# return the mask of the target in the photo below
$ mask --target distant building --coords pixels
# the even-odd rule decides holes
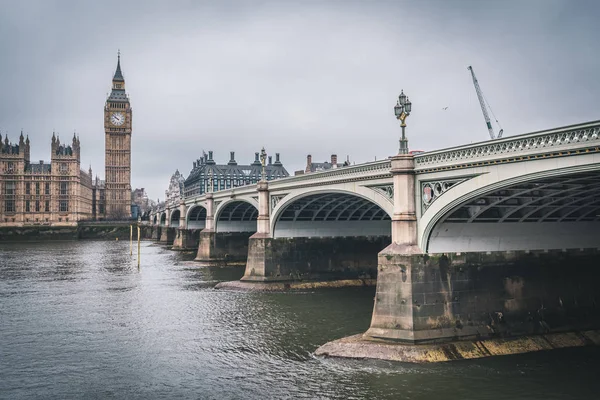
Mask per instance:
[[[93,212],[92,219],[97,220],[106,220],[106,185],[104,180],[100,180],[97,175],[92,184],[92,210]],[[90,174],[91,176],[91,169]]]
[[[166,207],[173,209],[178,209],[180,201],[184,198],[184,186],[185,178],[177,169],[174,174],[171,176],[168,189],[165,192],[165,199]]]
[[[74,135],[71,145],[61,144],[59,139],[53,134],[51,144],[51,163],[41,160],[37,163],[30,163],[30,138],[25,139],[21,133],[18,144],[11,144],[6,136],[3,143],[0,134],[0,226],[55,225],[76,225],[77,221],[91,219],[93,214],[91,168],[89,173],[80,169],[80,140]]]
[[[131,198],[132,208],[134,204],[137,208],[137,212],[144,218],[148,215],[152,208],[154,204],[154,202],[148,198],[145,188],[137,188],[131,192]],[[138,217],[136,216],[131,215],[134,219]]]
[[[337,155],[333,154],[331,156],[330,161],[326,161],[321,163],[316,163],[312,161],[312,157],[309,153],[307,156],[307,161],[306,166],[304,171],[300,171],[296,172],[296,175],[299,175],[303,173],[309,173],[323,171],[335,168],[338,168],[350,165],[349,160],[342,163],[338,163]]]
[[[142,216],[140,208],[137,204],[132,203],[130,209],[131,215],[131,219],[137,220],[139,216],[140,219]]]
[[[255,184],[261,179],[262,165],[259,159],[259,152],[255,153],[255,157],[254,162],[248,165],[238,165],[235,159],[235,153],[230,151],[230,159],[227,164],[217,164],[213,159],[213,152],[209,150],[208,155],[204,154],[201,158],[193,162],[193,167],[189,175],[184,184],[185,189],[184,192],[185,197],[197,195],[208,192],[210,187],[210,181],[212,180],[213,191],[217,191],[246,185]],[[280,154],[276,153],[274,163],[271,156],[268,157],[268,162],[265,168],[266,180],[272,180],[290,176],[280,161]]]

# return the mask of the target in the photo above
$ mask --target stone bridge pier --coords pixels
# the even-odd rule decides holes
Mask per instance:
[[[179,225],[176,230],[172,248],[174,250],[194,250],[198,247],[197,233],[197,229],[190,229],[188,225],[187,214],[187,207],[184,201],[182,200],[179,205]]]
[[[258,198],[258,216],[256,221],[257,231],[248,239],[248,254],[245,272],[240,282],[223,283],[218,287],[230,287],[263,290],[280,290],[286,288],[298,288],[357,285],[375,285],[378,253],[390,243],[389,216],[379,205],[364,197],[355,195],[340,187],[304,193],[282,200],[275,205],[273,199],[283,199],[286,195],[271,194],[268,182],[259,182],[257,186]],[[377,198],[384,197],[369,189],[366,194]]]
[[[245,262],[248,254],[248,239],[256,230],[256,207],[248,201],[239,201],[233,199],[215,204],[213,193],[206,193],[206,208],[205,227],[199,234],[199,241],[196,261],[215,263],[221,265]]]
[[[176,231],[179,221],[179,210],[174,211],[169,208],[168,207],[162,215],[161,220],[161,225],[159,243],[170,245],[172,245],[176,235]],[[162,223],[164,220],[164,226]]]
[[[151,235],[150,239],[154,241],[159,241],[160,235],[160,226],[159,226],[156,224],[155,223],[152,227]]]

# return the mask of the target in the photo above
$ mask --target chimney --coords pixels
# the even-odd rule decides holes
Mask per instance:
[[[272,165],[272,156],[268,156],[268,165]]]
[[[197,166],[197,164],[195,160],[193,163],[193,168],[196,168]]]
[[[309,153],[309,155],[307,155],[307,163],[306,167],[305,172],[311,172],[312,161],[312,157]]]
[[[215,161],[213,159],[213,151],[208,151],[208,156],[206,156],[205,164],[210,165],[214,165],[215,163]]]
[[[231,151],[230,154],[230,159],[228,163],[228,165],[237,165],[236,161],[235,160],[235,152]]]
[[[255,154],[255,162],[259,162],[259,154],[257,151]]]
[[[276,153],[276,159],[275,164],[277,165],[281,165],[280,157],[280,153]]]
[[[337,168],[337,156],[336,154],[332,154],[331,157],[331,163],[333,168]]]

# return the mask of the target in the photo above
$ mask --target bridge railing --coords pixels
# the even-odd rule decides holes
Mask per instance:
[[[497,159],[528,156],[534,154],[553,152],[596,146],[600,143],[600,121],[592,122],[543,131],[536,132],[457,147],[423,153],[415,156],[415,165],[417,170],[421,170],[436,167],[442,167],[478,161],[487,161]]]
[[[270,188],[277,189],[283,187],[301,185],[313,181],[329,181],[333,182],[351,177],[361,176],[367,179],[371,179],[375,176],[380,175],[390,175],[391,163],[391,159],[384,159],[382,160],[359,164],[342,167],[334,168],[328,170],[293,176],[276,180],[269,183]]]
[[[269,186],[271,190],[275,190],[304,184],[310,182],[330,181],[333,183],[337,180],[342,180],[347,178],[360,176],[366,179],[379,175],[385,176],[390,175],[391,162],[388,158],[382,160],[336,168],[305,174],[292,176],[269,181]],[[256,185],[254,184],[214,192],[214,198],[217,199],[223,197],[239,196],[256,192]],[[195,202],[204,200],[205,194],[185,198],[186,203],[190,204]]]

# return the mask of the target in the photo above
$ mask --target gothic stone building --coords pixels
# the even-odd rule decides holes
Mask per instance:
[[[183,200],[184,196],[184,185],[185,179],[183,175],[177,170],[176,170],[174,174],[171,176],[168,189],[165,192],[165,199],[166,207],[174,209],[178,208],[181,200]]]
[[[261,179],[262,165],[259,159],[259,152],[255,153],[255,159],[253,163],[249,165],[238,165],[235,159],[235,153],[230,151],[230,161],[226,164],[217,164],[213,159],[213,152],[209,150],[208,155],[204,154],[201,158],[193,162],[193,168],[190,173],[184,184],[184,193],[186,197],[202,194],[209,191],[212,182],[212,191],[217,191],[251,184],[255,184]],[[279,153],[276,153],[276,160],[272,163],[272,157],[268,156],[268,163],[265,168],[266,179],[271,180],[290,176],[281,162]]]
[[[92,213],[93,211],[92,220],[106,220],[106,188],[105,181],[100,179],[97,175],[92,184]]]
[[[125,81],[121,71],[119,54],[117,66],[112,82],[112,91],[106,102],[104,110],[105,144],[105,181],[106,215],[107,219],[123,219],[131,217],[131,144],[132,122],[132,111],[128,97],[125,91]]]
[[[131,197],[132,207],[134,206],[138,208],[138,212],[141,216],[143,220],[148,217],[154,205],[154,201],[149,199],[147,194],[144,188],[137,188],[132,191]]]
[[[74,135],[71,145],[62,145],[59,139],[53,133],[51,145],[51,163],[42,161],[30,163],[30,138],[24,139],[22,132],[18,144],[12,144],[6,136],[3,143],[0,134],[0,202],[0,226],[57,225],[75,225],[78,220],[92,219],[92,187],[91,170],[87,173],[80,169],[80,140]]]
[[[72,145],[61,145],[59,138],[53,134],[51,148],[51,162],[30,163],[30,138],[24,139],[22,132],[18,144],[11,144],[6,136],[3,143],[0,134],[0,226],[20,226],[41,224],[50,225],[74,225],[81,220],[125,219],[131,216],[131,148],[132,114],[129,100],[125,90],[125,81],[121,71],[119,54],[116,70],[112,80],[112,90],[104,107],[105,149],[105,168],[106,180],[92,179],[91,167],[87,173],[80,169],[80,139],[74,136]]]

